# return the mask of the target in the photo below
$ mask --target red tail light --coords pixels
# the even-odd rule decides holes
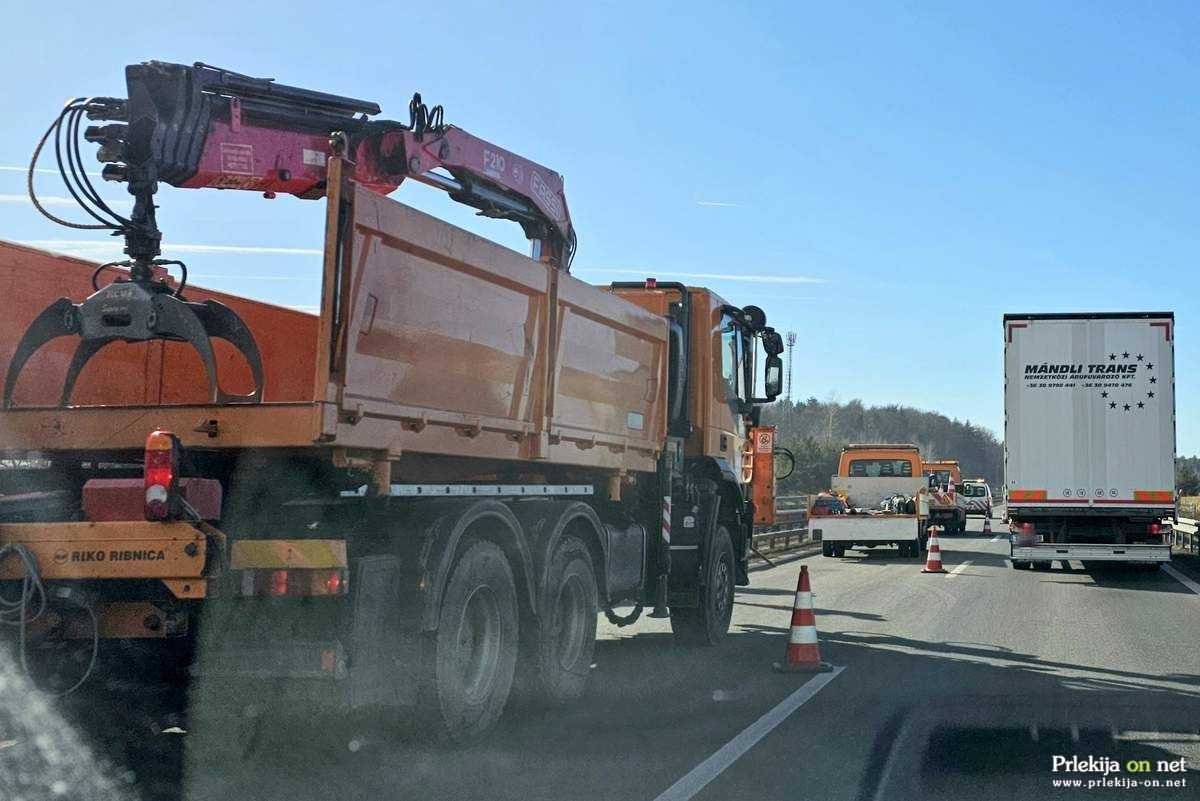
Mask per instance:
[[[177,514],[179,505],[178,492],[178,479],[180,448],[178,439],[170,431],[156,430],[148,434],[144,452],[144,517],[152,521],[169,519]]]
[[[272,596],[284,596],[288,594],[289,584],[289,570],[275,570],[270,573],[268,594]]]
[[[330,572],[324,582],[326,594],[336,595],[342,593],[343,577],[342,571],[336,570]]]
[[[1163,531],[1165,527],[1158,523],[1151,523],[1148,527],[1148,531],[1149,535],[1154,536],[1160,535]]]

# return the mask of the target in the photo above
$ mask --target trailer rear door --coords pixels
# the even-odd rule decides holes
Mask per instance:
[[[1174,505],[1174,448],[1175,436],[1173,360],[1174,319],[1171,313],[1076,315],[1005,315],[1005,455],[1008,504],[1014,510],[1064,510],[1166,512]]]

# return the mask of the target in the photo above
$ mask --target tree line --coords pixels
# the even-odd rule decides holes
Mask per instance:
[[[1181,495],[1188,496],[1200,496],[1200,455],[1190,457],[1177,457],[1176,462],[1176,486]]]
[[[918,445],[923,460],[958,459],[963,478],[984,478],[996,491],[1003,489],[1003,447],[997,436],[986,428],[937,413],[900,405],[866,406],[858,399],[843,403],[810,398],[800,402],[778,401],[764,408],[762,418],[764,424],[777,426],[777,445],[791,450],[797,463],[791,476],[779,482],[779,494],[811,493],[828,489],[843,446],[851,442],[910,443]],[[1176,458],[1176,485],[1181,495],[1200,496],[1200,456]]]
[[[764,424],[777,426],[777,442],[795,455],[796,467],[791,476],[779,482],[779,494],[810,493],[828,489],[843,445],[854,442],[909,443],[919,446],[922,460],[957,459],[964,479],[983,478],[996,489],[1003,486],[1003,447],[996,435],[986,428],[937,413],[900,405],[866,406],[858,399],[843,403],[810,398],[800,402],[778,401],[764,408],[762,419]]]

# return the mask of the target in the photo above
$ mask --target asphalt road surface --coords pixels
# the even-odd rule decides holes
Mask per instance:
[[[625,630],[602,624],[592,679],[584,699],[559,710],[513,709],[485,744],[459,751],[428,746],[416,734],[398,735],[368,726],[315,737],[284,725],[243,763],[176,779],[168,792],[188,799],[510,799],[682,801],[751,798],[760,801],[909,799],[1200,798],[1200,595],[1186,585],[1187,567],[1153,573],[1075,564],[1047,572],[1013,571],[1007,561],[1007,538],[983,536],[976,518],[966,535],[941,539],[948,574],[923,575],[922,560],[899,558],[892,549],[856,550],[842,560],[811,555],[752,573],[752,586],[739,589],[731,636],[715,650],[676,647],[665,623],[645,618]],[[837,669],[816,677],[775,673],[770,666],[783,655],[798,571],[801,563],[810,565],[822,657]],[[1105,774],[1051,769],[1073,756],[1118,764],[1108,781],[1158,781],[1162,786],[1087,787]],[[167,744],[158,752],[166,765],[187,735],[161,735]],[[1146,761],[1149,772],[1129,772],[1130,761]],[[1079,789],[1053,784],[1081,780]]]

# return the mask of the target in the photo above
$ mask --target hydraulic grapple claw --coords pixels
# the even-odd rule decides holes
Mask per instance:
[[[139,281],[117,281],[101,289],[76,306],[68,298],[60,298],[40,313],[27,330],[16,348],[5,379],[3,401],[4,408],[10,408],[18,376],[30,357],[47,343],[60,337],[78,335],[81,340],[68,368],[60,401],[64,407],[68,404],[78,375],[89,360],[106,345],[114,341],[139,342],[160,339],[190,343],[199,355],[207,373],[210,403],[258,403],[262,400],[263,380],[261,356],[252,333],[234,311],[217,301],[188,302],[173,294],[165,285]],[[219,384],[211,338],[225,339],[247,360],[254,382],[254,390],[245,396],[223,392]]]

